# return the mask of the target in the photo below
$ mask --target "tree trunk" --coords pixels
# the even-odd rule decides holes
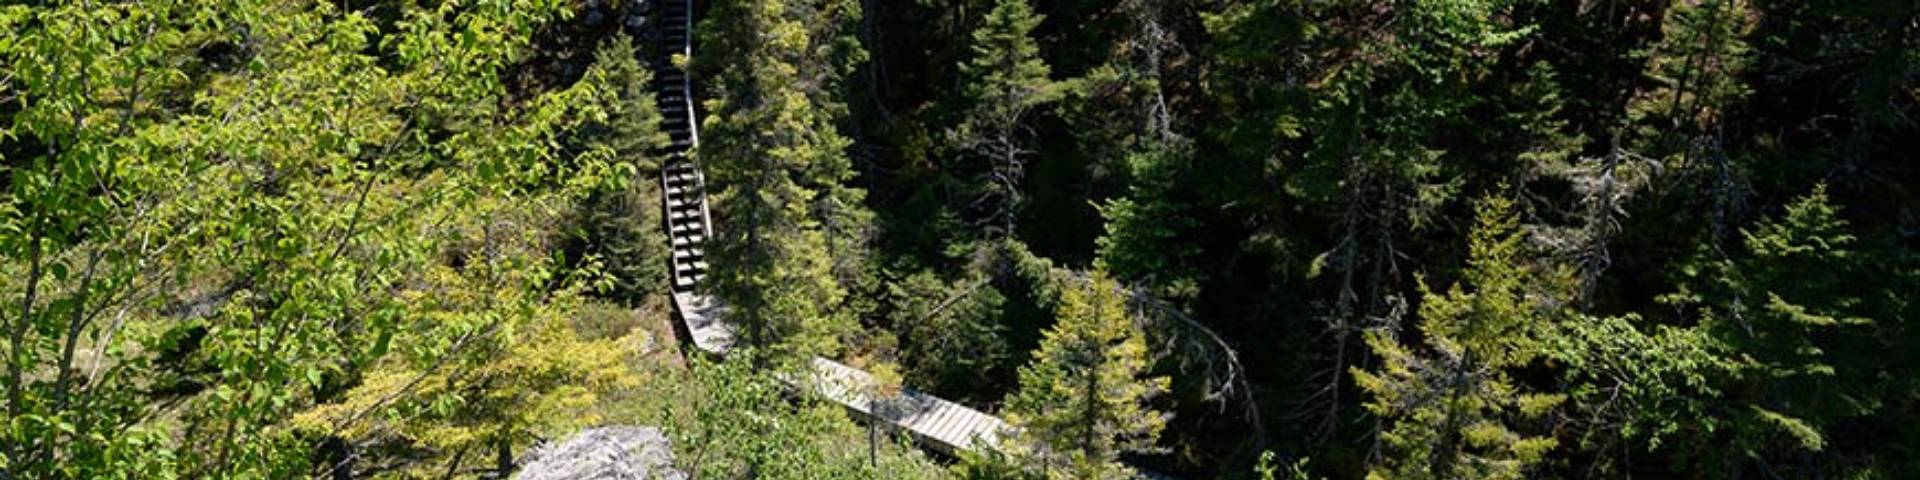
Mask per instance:
[[[509,478],[515,467],[511,444],[507,439],[499,439],[497,443],[496,470],[497,474],[496,478],[504,479]]]

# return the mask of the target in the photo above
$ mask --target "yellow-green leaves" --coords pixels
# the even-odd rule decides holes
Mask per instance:
[[[589,191],[619,183],[634,159],[564,153],[558,140],[592,117],[600,85],[534,93],[535,101],[507,106],[499,73],[525,56],[534,31],[566,13],[568,2],[543,0],[392,5],[399,22],[385,23],[381,10],[337,10],[334,2],[222,1],[71,2],[0,7],[3,94],[18,109],[0,133],[1,150],[34,155],[6,160],[7,191],[0,199],[0,298],[7,302],[8,427],[0,441],[11,473],[26,477],[141,478],[191,477],[280,478],[305,474],[312,446],[288,427],[291,417],[318,404],[341,405],[358,390],[444,414],[482,414],[505,404],[543,419],[618,380],[607,346],[573,341],[552,331],[577,294],[546,243],[558,216]],[[523,393],[490,402],[450,376],[437,387],[452,394],[423,394],[400,378],[407,372],[473,372],[478,365],[497,378],[525,379]],[[391,409],[367,403],[369,415],[343,415],[307,433],[382,435]],[[511,437],[542,421],[513,417],[488,435]],[[534,340],[592,359],[570,359],[529,347]]]

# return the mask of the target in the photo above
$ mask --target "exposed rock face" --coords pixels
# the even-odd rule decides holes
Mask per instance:
[[[609,426],[584,430],[559,443],[549,443],[536,447],[525,456],[522,468],[515,478],[521,480],[685,480],[688,476],[674,468],[670,440],[654,427]]]

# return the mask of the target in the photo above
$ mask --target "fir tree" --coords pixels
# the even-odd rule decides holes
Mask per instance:
[[[998,367],[1019,361],[1008,340],[1008,326],[1003,323],[1005,296],[990,285],[990,278],[965,278],[950,284],[928,271],[922,271],[888,284],[892,321],[900,338],[902,358],[912,359],[903,373],[909,383],[955,401],[975,399],[990,401],[999,395],[983,398],[975,396],[994,381],[996,372],[1005,373]]]
[[[1836,440],[1828,433],[1836,426],[1869,419],[1884,407],[1885,379],[1895,377],[1899,367],[1883,361],[1894,354],[1876,333],[1885,329],[1875,319],[1898,319],[1904,303],[1893,271],[1872,266],[1885,260],[1864,250],[1822,185],[1786,206],[1784,214],[1741,232],[1741,247],[1722,258],[1708,251],[1701,252],[1698,263],[1683,265],[1678,292],[1662,297],[1665,302],[1686,308],[1698,318],[1697,329],[1724,349],[1732,374],[1720,380],[1729,393],[1715,402],[1723,411],[1715,416],[1729,437],[1703,439],[1700,443],[1726,445],[1727,451],[1707,450],[1701,469],[1726,469],[1733,475],[1755,462],[1770,470],[1810,468],[1800,473],[1811,476],[1834,472],[1798,459],[1796,452],[1822,452]]]
[[[1156,147],[1127,155],[1125,161],[1133,180],[1124,196],[1107,200],[1096,207],[1106,223],[1106,234],[1097,239],[1099,266],[1123,278],[1141,281],[1153,286],[1155,293],[1172,298],[1190,299],[1197,296],[1202,273],[1188,263],[1200,250],[1180,233],[1199,224],[1185,213],[1186,206],[1172,198],[1175,178],[1184,162],[1185,151],[1177,147]]]
[[[1122,453],[1153,451],[1167,417],[1146,403],[1167,391],[1169,379],[1145,376],[1150,360],[1144,332],[1128,315],[1124,292],[1102,272],[1095,272],[1090,282],[1061,289],[1057,307],[1059,322],[1046,333],[1030,364],[1019,371],[1021,389],[1008,399],[1007,419],[1018,432],[1013,442],[1013,455],[1026,465],[1046,472],[1050,477],[1084,479],[1125,478],[1132,470],[1117,461]]]
[[[592,87],[594,112],[578,137],[580,156],[619,160],[636,167],[637,175],[617,189],[595,192],[579,211],[581,228],[577,234],[591,260],[602,263],[612,285],[604,294],[634,306],[649,296],[666,290],[660,279],[667,275],[668,238],[659,227],[663,215],[654,199],[659,195],[657,178],[660,161],[652,150],[665,146],[669,137],[658,127],[662,119],[648,86],[652,76],[640,63],[630,39],[622,34],[606,41],[595,51],[595,61],[581,82]]]
[[[1375,371],[1352,370],[1356,383],[1372,396],[1365,407],[1385,423],[1379,436],[1384,447],[1378,463],[1371,468],[1370,478],[1423,479],[1478,478],[1521,478],[1557,444],[1553,438],[1525,434],[1518,422],[1539,418],[1563,400],[1563,395],[1530,392],[1512,379],[1512,371],[1529,365],[1538,354],[1540,337],[1554,315],[1535,303],[1541,301],[1528,288],[1542,277],[1522,266],[1522,238],[1510,201],[1495,196],[1480,204],[1479,219],[1470,240],[1470,262],[1460,281],[1443,292],[1424,291],[1417,324],[1424,339],[1424,346],[1406,344],[1390,330],[1370,330],[1365,338],[1382,363]]]
[[[851,2],[808,0],[739,0],[716,4],[701,32],[709,47],[703,61],[712,61],[714,99],[707,103],[706,138],[698,153],[717,189],[713,198],[717,227],[711,245],[715,265],[726,265],[712,273],[711,289],[729,305],[733,321],[744,328],[749,342],[775,353],[828,353],[838,349],[839,339],[854,327],[852,316],[838,308],[847,292],[835,276],[836,252],[858,251],[839,243],[869,217],[858,210],[861,193],[845,184],[852,178],[851,164],[844,151],[851,142],[836,131],[835,120],[845,109],[828,99],[844,70],[832,62],[858,58],[830,28],[859,13]]]
[[[1179,234],[1198,226],[1176,188],[1193,156],[1192,141],[1177,131],[1161,72],[1176,46],[1163,12],[1176,7],[1166,3],[1134,0],[1121,3],[1118,8],[1129,18],[1129,32],[1109,66],[1118,78],[1101,83],[1120,84],[1118,96],[1125,98],[1124,121],[1103,127],[1115,131],[1105,136],[1120,140],[1119,167],[1127,183],[1127,193],[1096,205],[1107,227],[1104,235],[1097,239],[1099,266],[1121,280],[1144,282],[1162,297],[1190,299],[1196,294],[1203,274],[1190,264],[1200,249]]]
[[[1049,78],[1051,69],[1039,54],[1039,48],[1030,33],[1044,19],[1023,0],[999,0],[972,37],[972,57],[960,68],[970,106],[959,126],[948,133],[949,138],[964,154],[986,164],[976,195],[969,207],[977,209],[990,237],[1013,235],[1022,198],[1021,183],[1029,150],[1023,144],[1027,132],[1026,117],[1036,107],[1057,99],[1061,89]]]
[[[1739,157],[1729,152],[1727,132],[1730,115],[1752,91],[1743,78],[1753,59],[1746,39],[1754,27],[1756,12],[1747,0],[1672,1],[1661,24],[1662,40],[1647,51],[1646,74],[1655,81],[1655,87],[1641,92],[1627,105],[1629,119],[1637,128],[1637,149],[1666,163],[1676,171],[1693,173],[1694,187],[1702,190],[1706,207],[1708,243],[1717,250],[1726,238],[1731,220],[1741,202],[1744,179],[1748,172]]]

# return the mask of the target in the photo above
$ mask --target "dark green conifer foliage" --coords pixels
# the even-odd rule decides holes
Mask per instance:
[[[716,226],[710,254],[720,266],[709,280],[714,293],[724,300],[749,343],[766,348],[769,353],[833,353],[856,324],[850,313],[839,309],[847,290],[836,276],[836,254],[856,250],[842,242],[857,241],[867,215],[859,212],[860,191],[845,185],[854,176],[845,151],[850,141],[836,131],[836,117],[845,111],[831,96],[845,68],[834,63],[859,58],[836,29],[858,15],[857,4],[835,0],[741,0],[716,3],[702,31],[705,49],[700,58],[713,89],[698,157],[709,173]]]
[[[911,360],[905,373],[909,384],[950,395],[942,398],[992,400],[972,396],[993,380],[992,375],[1015,354],[1008,342],[1008,328],[999,320],[1007,299],[984,278],[963,278],[951,285],[930,272],[922,271],[888,284],[894,324],[903,344],[902,357]]]
[[[1716,249],[1723,245],[1745,196],[1749,163],[1727,136],[1730,128],[1738,128],[1736,116],[1751,90],[1744,76],[1753,60],[1747,39],[1757,15],[1748,0],[1672,1],[1661,24],[1662,40],[1648,48],[1646,73],[1655,83],[1654,87],[1640,92],[1627,106],[1629,120],[1637,128],[1635,145],[1642,153],[1663,162],[1668,169],[1684,173],[1685,186],[1702,193],[1688,198],[1705,207],[1707,240]]]
[[[1698,329],[1726,350],[1733,375],[1723,380],[1727,394],[1716,402],[1723,412],[1715,417],[1730,445],[1709,457],[1721,463],[1701,466],[1736,473],[1749,468],[1793,469],[1807,475],[1845,471],[1840,462],[1793,462],[1795,452],[1820,453],[1840,439],[1829,434],[1837,427],[1869,420],[1886,409],[1886,381],[1903,368],[1884,361],[1892,355],[1883,332],[1899,331],[1882,322],[1899,319],[1908,301],[1896,287],[1901,282],[1885,262],[1892,259],[1864,249],[1822,186],[1788,205],[1783,213],[1740,232],[1740,248],[1719,259],[1704,251],[1696,262],[1682,266],[1678,291],[1661,299],[1698,316]]]
[[[1031,31],[1044,19],[1024,0],[1000,0],[972,34],[972,56],[960,69],[969,105],[960,124],[947,135],[968,162],[976,162],[984,167],[966,209],[976,212],[989,237],[1012,236],[1017,225],[1017,216],[1023,199],[1022,182],[1031,148],[1025,144],[1029,131],[1027,117],[1035,108],[1059,98],[1061,90],[1051,78],[1050,68],[1041,57]]]
[[[605,113],[587,121],[577,142],[582,155],[620,159],[635,167],[634,177],[617,190],[594,192],[581,209],[579,240],[586,244],[586,261],[600,263],[612,284],[604,294],[634,305],[666,288],[661,279],[666,278],[668,246],[658,205],[660,160],[651,153],[669,142],[666,134],[658,128],[661,118],[650,89],[651,72],[642,66],[630,38],[620,34],[604,42],[595,52],[595,62],[581,81],[593,85]]]
[[[1114,131],[1101,136],[1087,134],[1096,140],[1118,139],[1121,144],[1111,150],[1127,187],[1125,193],[1095,205],[1106,223],[1106,233],[1096,240],[1098,266],[1123,281],[1138,281],[1150,286],[1158,295],[1185,300],[1196,296],[1202,275],[1190,262],[1200,253],[1196,244],[1180,236],[1198,226],[1177,188],[1194,156],[1192,141],[1180,132],[1161,73],[1177,48],[1167,19],[1178,6],[1170,3],[1134,0],[1123,2],[1116,8],[1128,18],[1128,31],[1109,64],[1080,81],[1082,90],[1111,86],[1123,103],[1117,124],[1098,126]],[[1086,108],[1115,108],[1109,105],[1094,104]]]
[[[790,361],[819,352],[875,373],[878,396],[909,386],[1029,425],[998,451],[960,453],[962,478],[1120,477],[1116,462],[1189,478],[1920,478],[1920,301],[1920,64],[1920,4],[1906,0],[699,0],[689,79],[704,119],[699,153],[716,220],[704,285],[734,308],[743,360],[719,364],[674,355],[663,312],[596,301],[591,293],[652,307],[668,288],[650,69],[630,48],[677,34],[657,19],[682,0],[81,0],[0,3],[0,311],[0,478],[258,478],[507,475],[527,446],[596,423],[658,424],[673,434],[679,466],[702,478],[919,478],[944,472],[884,447],[883,428],[856,428],[841,407],[786,390]],[[1104,271],[1126,289],[1088,280],[1081,270]]]

